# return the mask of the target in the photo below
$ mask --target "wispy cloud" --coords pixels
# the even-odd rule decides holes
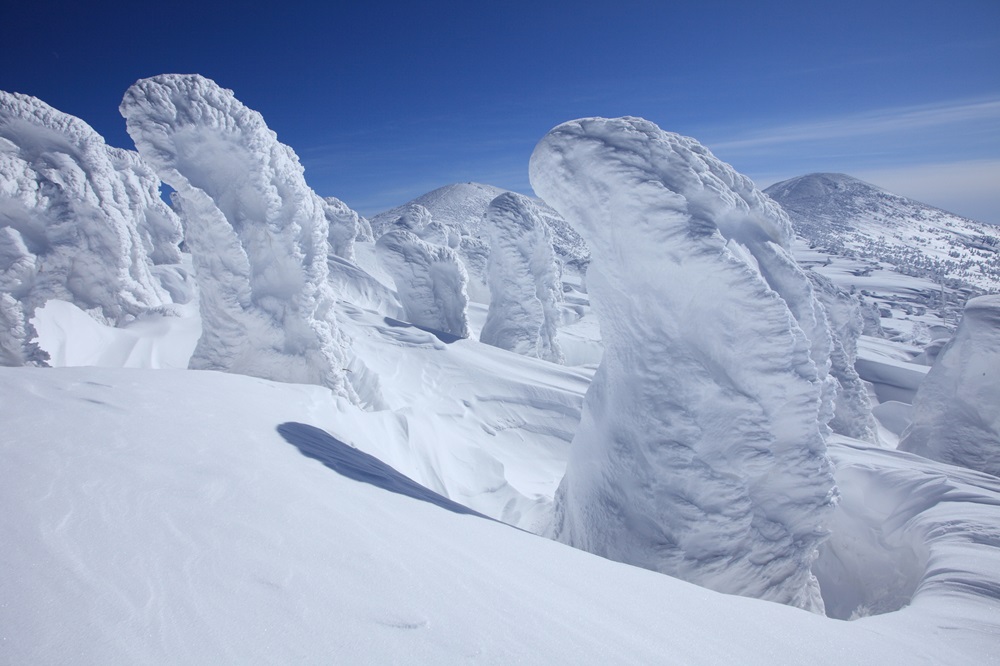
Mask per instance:
[[[963,124],[989,122],[1000,124],[1000,99],[961,100],[945,104],[890,108],[759,129],[711,143],[713,150],[733,152],[749,149],[759,150],[766,147],[809,142],[818,142],[878,135],[904,133],[910,131]]]

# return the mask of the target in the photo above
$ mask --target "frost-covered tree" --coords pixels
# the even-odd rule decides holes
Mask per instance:
[[[354,261],[354,243],[360,232],[363,237],[364,229],[362,222],[363,218],[345,203],[336,197],[326,197],[324,201],[325,207],[324,211],[328,222],[328,239],[330,252],[349,261]],[[370,225],[367,230],[369,238],[371,234]]]
[[[1000,476],[1000,295],[995,294],[969,299],[955,336],[939,353],[936,360],[917,391],[913,405],[914,420],[901,437],[899,448],[930,458]]]
[[[345,376],[349,360],[347,337],[338,328],[334,313],[335,294],[328,280],[328,205],[306,185],[302,168],[292,148],[280,143],[259,114],[239,102],[232,92],[199,75],[163,75],[138,81],[126,93],[120,108],[139,153],[176,192],[175,199],[183,213],[186,241],[193,256],[201,298],[203,332],[190,363],[192,368],[221,370],[283,381],[320,384],[355,401],[359,398]]]
[[[466,287],[468,279],[465,269],[456,252],[449,247],[428,243],[409,231],[400,229],[383,234],[376,242],[376,251],[380,262],[393,279],[399,297],[409,321],[420,326],[449,333],[464,338],[469,336],[467,312],[468,302]]]
[[[721,591],[777,601],[817,611],[824,605],[811,569],[836,493],[824,441],[828,381],[814,360],[818,350],[798,322],[795,310],[811,330],[822,327],[806,277],[797,272],[785,248],[791,237],[790,223],[779,207],[694,140],[665,132],[644,119],[592,119],[569,122],[552,130],[538,144],[531,159],[530,174],[533,189],[581,233],[592,251],[587,283],[605,346],[604,358],[587,393],[582,419],[556,499],[553,534],[557,539],[596,554],[666,573]]]
[[[155,265],[177,264],[181,262],[181,254],[179,246],[183,238],[183,230],[179,217],[164,201],[160,195],[161,182],[150,166],[145,163],[136,151],[109,147],[110,157],[128,193],[129,206],[135,220],[147,254]]]
[[[553,251],[551,234],[533,202],[525,196],[514,193],[503,193],[491,202],[485,214],[485,226],[490,242],[490,253],[488,261],[488,284],[491,296],[488,315],[480,336],[481,342],[521,354],[560,363],[563,356],[557,341],[558,303],[561,298],[560,268]]]
[[[861,305],[855,296],[838,287],[828,279],[810,270],[808,276],[814,285],[814,291],[825,309],[832,339],[832,346],[830,354],[831,374],[838,382],[834,416],[829,425],[834,432],[875,444],[878,443],[877,424],[873,415],[871,402],[863,382],[854,367],[857,356],[857,344],[864,328]]]
[[[139,228],[165,207],[148,199],[146,189],[158,189],[158,181],[137,175],[141,167],[127,152],[109,148],[101,136],[82,120],[61,112],[30,96],[0,92],[0,231],[0,307],[4,321],[0,335],[4,364],[43,363],[46,357],[32,341],[36,333],[30,323],[36,309],[52,298],[69,301],[103,324],[122,325],[149,310],[171,301],[152,273],[152,263]],[[119,168],[124,160],[130,166]]]

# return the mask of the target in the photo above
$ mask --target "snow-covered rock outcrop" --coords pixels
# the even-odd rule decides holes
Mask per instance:
[[[489,311],[480,336],[481,342],[524,355],[536,357],[558,363],[562,362],[562,354],[557,341],[558,305],[561,295],[560,267],[553,252],[551,235],[533,202],[525,196],[511,192],[500,195],[487,208],[485,224],[490,242],[490,253],[488,263],[488,284],[491,294]]]
[[[810,572],[836,493],[823,435],[827,383],[813,358],[817,351],[795,319],[819,311],[806,278],[796,271],[784,247],[792,236],[787,217],[748,180],[715,158],[695,140],[664,132],[645,119],[591,119],[565,123],[545,135],[532,154],[530,173],[533,189],[581,233],[592,251],[588,290],[600,321],[605,355],[587,395],[583,416],[556,499],[553,534],[559,540],[600,555],[673,575],[717,590],[781,602],[817,611],[823,607],[816,579]],[[819,330],[820,320],[804,325]]]
[[[1000,476],[1000,295],[989,295],[969,299],[956,335],[942,350],[918,390],[914,400],[914,419],[900,441],[899,448],[936,460]]]
[[[36,309],[52,298],[71,302],[105,325],[123,325],[150,309],[171,302],[153,274],[148,250],[169,252],[160,230],[175,220],[153,201],[158,183],[146,175],[132,153],[109,148],[101,136],[82,120],[58,111],[38,99],[25,95],[0,92],[0,231],[0,307],[4,319],[0,337],[4,365],[44,363],[45,355],[32,342],[35,333],[30,322]],[[146,236],[158,240],[145,243]]]
[[[428,243],[409,231],[400,229],[383,234],[376,242],[376,251],[380,262],[393,278],[399,298],[405,310],[407,320],[414,324],[464,338],[469,336],[469,330],[467,313],[468,299],[466,288],[468,277],[464,267],[456,252],[449,247]]]
[[[193,368],[221,370],[282,381],[319,384],[353,400],[359,399],[345,376],[349,362],[348,341],[338,327],[333,310],[335,295],[328,279],[328,204],[307,186],[299,160],[291,148],[280,143],[259,114],[239,102],[232,92],[199,75],[163,75],[138,81],[126,93],[120,109],[140,154],[176,192],[175,200],[183,212],[187,244],[193,256],[201,295],[203,333],[189,365]]]

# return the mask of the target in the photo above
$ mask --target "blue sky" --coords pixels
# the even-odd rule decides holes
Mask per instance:
[[[114,145],[132,147],[116,108],[126,88],[139,78],[166,72],[198,72],[235,91],[240,101],[261,112],[280,140],[297,150],[311,186],[370,215],[452,181],[479,181],[530,193],[526,163],[536,141],[555,124],[583,116],[641,115],[672,131],[693,136],[760,185],[814,171],[841,171],[957,213],[1000,224],[1000,4],[997,0],[822,2],[542,2],[380,2],[276,3],[269,8],[180,0],[162,6],[130,2],[74,3],[38,0],[5,9],[5,37],[0,43],[0,89],[31,94],[90,123]]]

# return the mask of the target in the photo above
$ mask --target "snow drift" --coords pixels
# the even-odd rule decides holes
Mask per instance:
[[[336,297],[328,281],[329,213],[335,210],[308,187],[295,151],[280,143],[259,114],[243,105],[227,90],[199,75],[163,75],[138,81],[126,93],[120,109],[140,153],[172,188],[184,217],[187,244],[193,256],[201,294],[203,333],[191,361],[191,368],[220,370],[291,382],[319,384],[353,400],[359,400],[344,374],[349,363],[348,341],[339,329],[332,308]],[[336,233],[337,251],[348,257],[355,232],[345,228]]]
[[[526,197],[512,192],[500,195],[489,204],[485,221],[490,244],[488,266],[488,284],[491,296],[488,314],[480,336],[481,342],[521,354],[561,363],[562,354],[557,341],[558,305],[561,295],[560,267],[553,252],[551,235],[534,204]]]
[[[531,156],[531,186],[584,236],[593,254],[587,284],[600,324],[606,353],[587,394],[582,420],[557,497],[553,531],[557,539],[597,554],[666,573],[721,591],[778,601],[821,612],[823,606],[817,582],[810,572],[836,493],[821,426],[828,406],[824,379],[814,359],[823,342],[811,343],[790,307],[803,319],[816,310],[808,281],[784,250],[792,231],[780,208],[694,140],[668,133],[643,119],[592,119],[561,124],[542,139]],[[822,330],[819,317],[805,325],[811,331]]]
[[[943,348],[918,389],[914,401],[914,420],[904,433],[898,448],[933,459],[1000,476],[1000,341],[1000,295],[987,295],[968,300],[956,336]]]
[[[468,279],[465,269],[456,252],[447,246],[435,245],[423,240],[412,232],[400,229],[383,234],[376,242],[376,249],[379,260],[393,278],[399,298],[405,310],[407,320],[417,325],[465,338],[469,336],[467,312],[468,302],[466,287]]]
[[[82,120],[63,113],[34,98],[0,91],[0,340],[0,364],[13,365],[45,363],[45,357],[32,342],[35,333],[31,323],[35,310],[53,298],[73,303],[103,324],[120,325],[171,300],[153,275],[151,257],[166,262],[176,259],[176,217],[156,198],[159,183],[130,152],[109,148],[101,136]]]

